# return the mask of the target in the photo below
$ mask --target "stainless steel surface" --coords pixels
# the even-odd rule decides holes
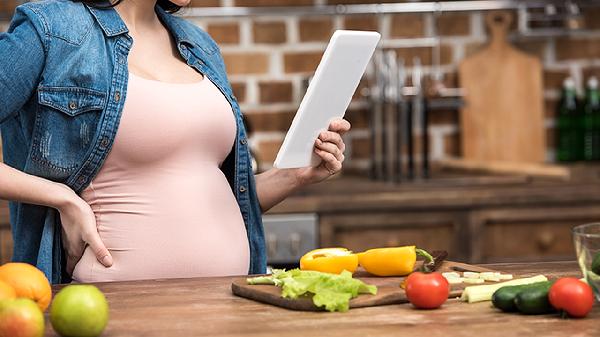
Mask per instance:
[[[447,1],[403,3],[369,4],[341,5],[303,6],[261,7],[229,7],[207,8],[194,8],[183,11],[182,15],[189,17],[236,17],[259,16],[280,16],[284,15],[295,16],[315,15],[368,14],[409,13],[442,12],[473,11],[479,11],[509,9],[517,9],[525,7],[532,8],[543,8],[550,3],[563,4],[565,1],[551,0],[544,1],[540,0],[481,0],[479,1]],[[573,1],[581,7],[600,6],[600,0],[588,0],[586,1]]]
[[[283,265],[296,264],[303,254],[318,247],[318,218],[316,214],[307,214],[265,215],[263,215],[263,222],[265,231],[267,250],[268,265]]]

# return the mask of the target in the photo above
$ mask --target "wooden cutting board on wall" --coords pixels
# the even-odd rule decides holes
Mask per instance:
[[[491,35],[491,41],[484,49],[465,59],[459,66],[459,80],[466,93],[465,106],[461,112],[462,152],[465,159],[481,162],[492,161],[500,161],[540,163],[545,161],[546,148],[543,101],[542,68],[540,60],[513,47],[506,39],[512,19],[510,12],[490,12],[486,17],[486,23]]]

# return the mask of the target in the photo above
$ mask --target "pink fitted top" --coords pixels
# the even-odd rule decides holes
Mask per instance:
[[[113,256],[113,266],[108,268],[100,264],[89,247],[75,267],[72,278],[77,282],[96,282],[164,278],[236,275],[247,274],[249,269],[249,245],[241,212],[226,177],[219,168],[232,149],[236,134],[236,124],[231,107],[218,88],[206,77],[200,82],[188,84],[175,84],[149,80],[130,74],[126,101],[113,147],[98,174],[82,193],[82,198],[89,203],[96,217],[99,234]]]

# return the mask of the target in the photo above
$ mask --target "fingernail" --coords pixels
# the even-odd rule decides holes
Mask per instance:
[[[322,145],[323,143],[324,142],[320,139],[317,139],[317,143],[318,145]]]
[[[101,262],[105,267],[109,267],[112,266],[113,262],[112,257],[109,255],[107,255],[102,258]]]

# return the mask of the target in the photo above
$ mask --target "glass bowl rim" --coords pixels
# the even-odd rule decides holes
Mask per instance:
[[[593,223],[589,223],[578,225],[572,228],[572,231],[573,235],[580,236],[588,238],[600,238],[600,231],[597,233],[588,233],[582,232],[586,229],[590,227],[596,227],[600,228],[600,222],[595,222]]]

